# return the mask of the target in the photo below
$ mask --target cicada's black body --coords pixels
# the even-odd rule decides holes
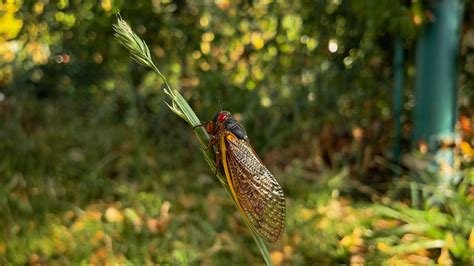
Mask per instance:
[[[226,118],[224,122],[223,120],[223,125],[227,130],[231,132],[240,139],[248,140],[247,132],[246,131],[242,124],[241,124],[227,111],[221,111],[216,113],[213,119],[214,126],[215,125],[217,125],[219,117],[219,113],[221,116],[225,114]]]

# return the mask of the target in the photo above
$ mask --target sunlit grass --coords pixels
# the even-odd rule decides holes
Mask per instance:
[[[175,139],[170,135],[161,136],[170,140],[152,140],[147,137],[141,121],[129,126],[119,123],[113,123],[110,116],[102,115],[96,120],[84,119],[93,113],[94,106],[80,118],[72,119],[79,110],[70,102],[63,105],[26,99],[23,104],[11,105],[19,120],[11,121],[8,130],[3,132],[9,136],[9,141],[0,144],[0,150],[9,156],[2,162],[1,174],[6,177],[2,184],[2,201],[5,207],[0,210],[2,228],[9,228],[1,235],[0,252],[5,262],[20,264],[44,261],[60,263],[168,263],[229,263],[250,264],[261,263],[261,259],[243,222],[224,191],[213,180],[212,173],[198,160],[187,164],[183,159],[188,160],[184,139]],[[289,200],[290,207],[287,234],[279,245],[272,247],[270,255],[274,261],[300,262],[315,261],[322,255],[327,256],[329,261],[345,261],[345,248],[338,248],[339,236],[351,231],[354,225],[341,223],[330,230],[323,230],[315,225],[327,211],[318,212],[318,208],[325,205],[330,199],[336,207],[338,199],[325,192],[326,185],[292,181],[284,172],[280,174],[292,191],[312,191],[305,197],[298,197],[290,191]],[[336,220],[342,213],[337,209],[329,212],[328,224],[336,224]],[[173,125],[186,135],[191,136],[182,125]],[[32,119],[27,128],[17,122]],[[163,153],[171,144],[175,153]],[[67,107],[67,112],[56,112]],[[326,239],[322,246],[320,239]]]
[[[183,124],[175,123],[171,126],[187,137],[173,139],[174,133],[163,133],[158,140],[149,138],[144,121],[139,119],[133,124],[118,123],[114,112],[97,114],[94,102],[79,119],[76,114],[80,109],[71,102],[58,103],[25,99],[15,104],[9,99],[4,104],[17,119],[8,121],[1,131],[8,138],[0,144],[0,153],[5,155],[0,164],[1,183],[0,236],[0,260],[2,264],[50,263],[65,264],[88,263],[96,264],[115,263],[146,264],[258,264],[262,262],[259,253],[241,218],[224,191],[201,161],[188,154],[191,131]],[[474,235],[472,231],[472,211],[463,211],[472,206],[472,196],[462,190],[452,193],[447,203],[452,212],[443,208],[412,209],[407,202],[401,202],[381,196],[380,201],[371,202],[352,199],[356,185],[346,170],[311,173],[301,167],[302,163],[295,162],[283,171],[276,171],[286,189],[288,200],[288,217],[286,234],[279,244],[272,246],[269,252],[274,264],[286,263],[296,265],[308,264],[389,263],[413,263],[472,262]],[[468,184],[474,175],[468,171],[464,173]],[[87,119],[95,114],[96,119]]]

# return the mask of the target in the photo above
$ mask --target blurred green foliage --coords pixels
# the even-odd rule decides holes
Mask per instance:
[[[122,10],[124,18],[132,20],[136,30],[147,42],[165,73],[193,104],[198,111],[209,117],[219,106],[219,102],[225,103],[225,108],[268,122],[263,126],[255,119],[249,119],[248,126],[267,130],[258,130],[254,137],[260,140],[269,138],[279,131],[282,138],[291,134],[284,130],[296,122],[301,125],[312,123],[314,117],[321,117],[325,120],[334,121],[345,118],[364,117],[375,108],[387,119],[390,113],[389,97],[390,61],[391,51],[384,48],[391,45],[390,33],[402,34],[410,44],[416,29],[409,6],[400,5],[399,1],[387,1],[375,4],[371,1],[344,2],[340,1],[300,1],[289,3],[282,1],[245,1],[234,3],[227,1],[177,2],[163,1],[147,1],[127,5],[119,1],[63,1],[55,3],[45,3],[39,1],[33,4],[20,4],[15,16],[22,19],[24,26],[10,45],[19,49],[2,72],[3,82],[22,91],[31,86],[39,96],[68,95],[103,98],[118,95],[125,104],[133,104],[134,98],[122,95],[135,89],[142,108],[156,114],[161,109],[155,96],[158,80],[130,63],[125,54],[112,39],[110,26],[117,11]],[[352,86],[341,86],[342,79]],[[278,106],[279,112],[271,113],[274,106]],[[351,27],[356,22],[361,27]]]
[[[410,202],[408,178],[411,169],[390,163],[392,62],[394,38],[403,38],[406,52],[407,88],[412,88],[415,70],[413,62],[417,33],[426,21],[433,19],[424,6],[425,1],[375,0],[347,1],[338,0],[298,1],[161,0],[140,1],[102,0],[19,1],[4,0],[0,5],[0,264],[134,263],[187,264],[262,263],[257,250],[231,201],[209,172],[189,129],[164,107],[158,76],[132,62],[125,51],[114,41],[111,27],[119,11],[149,45],[154,58],[174,87],[179,89],[204,120],[221,108],[229,110],[247,127],[252,144],[283,185],[288,198],[287,231],[282,241],[270,248],[274,264],[395,263],[473,263],[474,240],[472,159],[473,151],[474,22],[470,15],[474,10],[472,1],[467,3],[461,45],[459,92],[460,115],[457,160],[463,180],[456,189],[435,192],[427,186],[420,188],[427,197],[435,195],[442,204],[434,205],[423,199],[419,209]],[[409,113],[414,104],[411,90],[406,90],[403,114],[404,140],[408,140],[411,126]]]

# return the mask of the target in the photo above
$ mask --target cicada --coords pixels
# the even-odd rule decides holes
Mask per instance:
[[[285,224],[286,208],[285,198],[283,190],[281,186],[272,174],[263,163],[250,144],[245,128],[227,111],[219,111],[215,115],[212,121],[207,122],[202,125],[211,136],[209,148],[213,148],[216,155],[217,165],[224,173],[232,195],[241,214],[253,231],[257,232],[263,239],[269,242],[274,242],[280,239],[284,231]]]

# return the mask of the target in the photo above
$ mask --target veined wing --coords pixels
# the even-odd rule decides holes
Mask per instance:
[[[267,168],[263,164],[247,140],[240,139],[231,133],[226,133],[221,140],[221,153],[225,172],[228,182],[238,206],[244,217],[258,234],[267,241],[274,242],[278,240],[283,233],[285,225],[286,205],[283,191],[280,185]]]

